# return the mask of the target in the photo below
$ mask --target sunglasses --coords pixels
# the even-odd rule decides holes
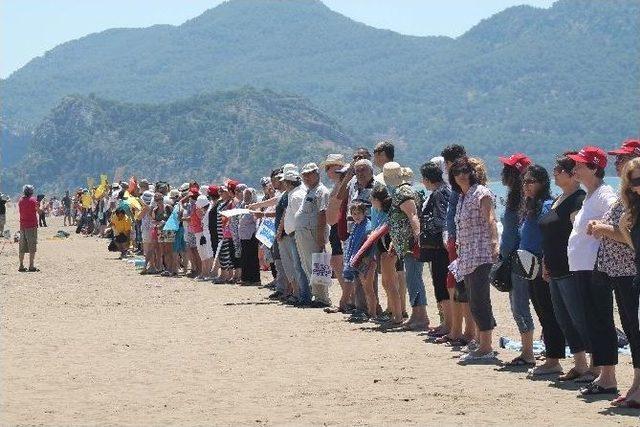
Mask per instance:
[[[640,187],[640,177],[635,177],[637,178],[630,178],[629,181],[631,187]]]

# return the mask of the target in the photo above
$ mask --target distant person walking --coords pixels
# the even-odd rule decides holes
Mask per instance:
[[[4,233],[4,229],[6,221],[6,205],[9,200],[8,196],[2,193],[0,193],[0,236],[1,238]]]
[[[20,263],[18,271],[23,272],[27,271],[33,272],[40,271],[34,265],[34,260],[37,246],[38,212],[39,203],[34,195],[34,187],[30,185],[25,185],[23,189],[23,194],[18,203],[18,207],[20,219],[19,262]],[[29,266],[28,270],[24,266],[24,259],[25,253],[29,253]]]

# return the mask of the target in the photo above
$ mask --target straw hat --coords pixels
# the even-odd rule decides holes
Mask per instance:
[[[413,171],[407,167],[403,167],[396,162],[389,162],[384,165],[383,170],[383,176],[386,184],[391,187],[396,187],[404,183],[409,181],[413,176]]]

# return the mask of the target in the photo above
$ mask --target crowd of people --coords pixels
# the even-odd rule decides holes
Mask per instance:
[[[78,230],[111,237],[110,249],[126,257],[133,251],[145,255],[142,273],[171,277],[181,275],[218,284],[260,285],[260,266],[268,266],[273,277],[271,299],[303,308],[322,308],[328,313],[344,313],[354,322],[376,322],[383,328],[426,332],[434,343],[461,348],[460,364],[496,361],[493,334],[496,323],[493,313],[490,287],[499,269],[507,286],[513,318],[521,335],[522,351],[507,366],[528,368],[529,377],[555,376],[558,380],[584,382],[580,395],[609,394],[615,396],[612,405],[640,408],[639,250],[640,244],[640,141],[629,139],[613,152],[590,146],[560,155],[550,171],[521,153],[500,158],[502,183],[507,189],[503,214],[497,218],[496,197],[488,187],[485,162],[468,154],[462,145],[448,145],[440,155],[421,165],[419,181],[410,169],[395,162],[395,145],[381,140],[372,151],[359,147],[348,162],[342,154],[330,154],[320,163],[280,165],[259,181],[261,191],[230,178],[217,185],[201,185],[193,180],[173,188],[168,183],[131,180],[112,184],[101,198],[92,197],[89,190],[62,199],[66,220],[75,199],[79,204]],[[617,385],[618,337],[614,321],[614,297],[620,321],[630,345],[635,377],[629,390],[619,394]],[[35,252],[33,209],[37,206],[32,187],[26,186],[18,207],[21,215],[20,270],[24,253]],[[327,286],[313,279],[318,266],[313,254],[330,253],[330,267],[342,291],[338,301],[331,301]],[[427,314],[427,298],[422,270],[427,262],[440,319],[435,326]],[[534,354],[534,322],[531,305],[541,327],[545,350],[544,362],[538,363]],[[622,183],[619,192],[603,182],[609,154]],[[257,238],[258,229],[268,223],[275,236],[269,243]],[[561,362],[569,345],[573,366],[564,373]],[[379,282],[386,295],[386,308],[381,307]],[[562,192],[552,196],[552,181]],[[416,180],[427,190],[416,190]]]

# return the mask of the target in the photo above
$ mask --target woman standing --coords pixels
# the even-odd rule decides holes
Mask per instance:
[[[253,214],[245,214],[240,216],[239,223],[239,236],[241,240],[241,283],[244,285],[255,286],[261,284],[258,252],[259,242],[255,235],[257,228],[256,219]],[[246,188],[243,193],[243,205],[246,206],[257,202],[257,195],[254,188]]]
[[[575,366],[566,373],[558,377],[559,381],[584,380],[590,375],[586,354],[590,347],[581,293],[574,275],[569,269],[567,253],[568,240],[572,230],[574,217],[580,209],[586,193],[580,187],[579,183],[574,179],[572,171],[575,166],[575,161],[564,155],[556,159],[556,164],[553,171],[555,183],[562,191],[561,195],[555,199],[549,211],[540,218],[539,223],[542,234],[542,249],[544,256],[542,265],[543,271],[543,277],[548,283],[555,316],[573,356]]]
[[[501,219],[503,227],[500,244],[500,259],[514,259],[516,250],[520,247],[520,217],[523,206],[523,183],[522,178],[527,169],[531,164],[531,160],[522,153],[517,153],[507,157],[498,158],[503,165],[501,176],[502,184],[507,187],[507,197],[504,212]],[[529,306],[529,282],[512,273],[512,288],[509,294],[510,307],[515,321],[521,336],[522,348],[521,354],[508,363],[507,366],[535,366],[535,360],[533,352],[533,321]]]
[[[447,288],[448,262],[448,254],[444,244],[443,233],[446,226],[446,215],[450,194],[450,187],[444,182],[442,168],[433,162],[427,162],[421,166],[422,183],[431,193],[421,209],[420,218],[421,232],[420,241],[422,261],[431,263],[430,272],[435,295],[439,311],[442,315],[442,324],[430,331],[429,335],[433,337],[439,337],[447,335],[451,331],[452,319],[451,306]]]
[[[640,275],[636,273],[632,287],[628,288],[619,287],[616,296],[623,326],[631,345],[634,370],[634,377],[632,385],[623,398],[622,406],[634,408],[640,408],[640,365],[639,361],[640,347],[640,333],[638,325],[638,317],[640,313],[638,304],[640,293]],[[634,259],[636,271],[640,273],[640,158],[636,158],[627,163],[622,174],[621,195],[626,211],[620,222],[620,229],[627,244],[636,249]]]
[[[389,162],[384,165],[383,172],[385,183],[392,193],[392,203],[389,213],[390,234],[393,248],[398,256],[403,259],[406,275],[407,286],[412,312],[404,327],[408,330],[426,330],[429,326],[429,320],[426,310],[426,293],[422,276],[423,264],[416,256],[414,249],[418,247],[420,235],[420,222],[418,216],[417,205],[421,205],[415,192],[410,185],[409,180],[413,174],[411,169],[402,167],[397,162]]]
[[[576,162],[573,172],[576,178],[585,188],[587,193],[581,209],[576,215],[567,248],[570,271],[574,272],[580,290],[583,296],[583,305],[591,347],[593,363],[600,371],[598,377],[591,383],[580,390],[583,395],[613,393],[617,390],[615,375],[615,364],[610,353],[611,335],[597,336],[592,332],[600,329],[592,324],[599,319],[607,317],[606,312],[611,311],[613,302],[611,293],[593,271],[596,264],[600,241],[591,234],[589,223],[594,220],[600,220],[616,201],[617,197],[612,188],[603,182],[607,162],[606,153],[598,147],[584,147],[579,153],[567,155]]]
[[[460,194],[455,219],[458,250],[458,257],[452,268],[457,280],[464,279],[464,285],[468,296],[471,312],[478,329],[478,348],[469,352],[460,359],[460,363],[470,363],[495,359],[495,353],[492,348],[492,332],[496,324],[493,314],[490,297],[489,274],[492,264],[498,258],[499,248],[497,227],[494,209],[494,196],[487,187],[478,183],[478,179],[474,168],[466,156],[456,160],[450,167],[450,180],[453,190]]]
[[[633,282],[637,272],[634,260],[635,255],[633,249],[624,244],[617,227],[625,209],[621,196],[616,201],[605,214],[602,220],[594,220],[589,223],[588,230],[593,236],[601,240],[594,275],[595,284],[599,285],[599,293],[595,297],[600,311],[587,313],[587,324],[590,335],[594,344],[594,354],[597,350],[606,361],[599,378],[594,383],[605,389],[616,384],[615,369],[618,359],[617,335],[614,322],[612,289],[614,291],[623,327],[630,343],[634,368],[640,367],[640,356],[637,339],[640,333],[637,323],[629,321],[625,308],[629,297],[637,302],[637,296],[633,290]],[[621,177],[626,164],[640,154],[640,141],[630,140],[624,142],[620,149],[608,152],[616,156],[615,165],[617,175]],[[614,400],[614,406],[623,403],[624,396]],[[631,316],[636,320],[636,316]]]

